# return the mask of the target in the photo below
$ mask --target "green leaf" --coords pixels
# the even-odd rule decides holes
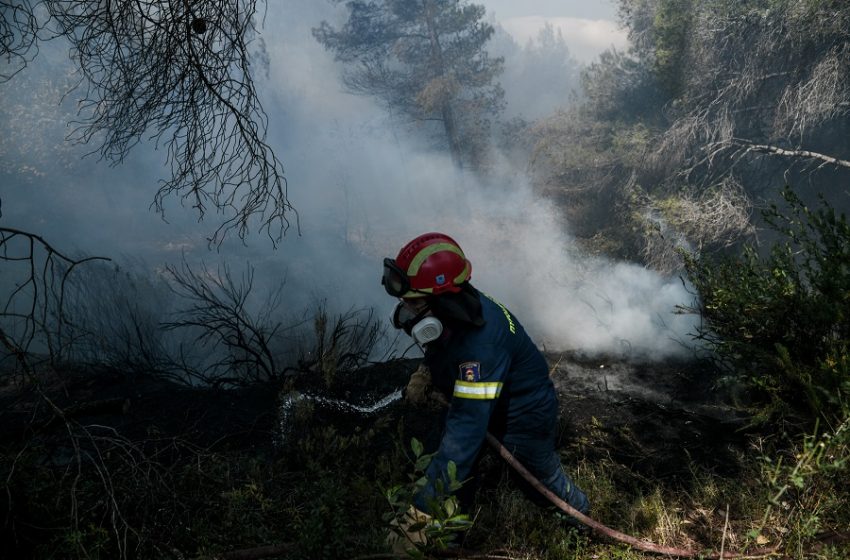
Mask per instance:
[[[457,480],[457,467],[455,462],[450,460],[447,465],[447,472],[449,477],[449,481],[452,483]]]
[[[757,539],[760,534],[760,532],[756,529],[752,529],[746,533],[748,538],[753,540]]]
[[[431,459],[431,455],[421,455],[417,460],[415,464],[415,469],[417,472],[424,471],[430,463]]]
[[[448,518],[447,521],[451,519],[452,516],[456,513],[457,509],[457,501],[451,497],[444,501],[443,508]]]
[[[418,458],[422,455],[423,449],[423,444],[415,437],[411,439],[411,449],[413,450],[414,456]]]

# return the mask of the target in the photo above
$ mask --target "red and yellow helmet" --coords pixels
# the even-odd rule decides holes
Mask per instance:
[[[461,291],[461,285],[471,278],[471,264],[466,258],[459,245],[449,235],[433,232],[418,236],[402,248],[395,259],[384,258],[384,270],[382,282],[387,292],[394,297],[413,298],[446,293],[457,293]]]

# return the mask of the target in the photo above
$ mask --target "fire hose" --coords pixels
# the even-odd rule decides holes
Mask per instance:
[[[683,548],[665,546],[642,540],[608,527],[575,509],[568,503],[554,493],[529,472],[498,439],[487,431],[486,440],[512,468],[555,506],[569,516],[596,532],[613,540],[627,544],[639,550],[665,555],[691,558],[697,556],[707,559],[730,560],[742,558],[749,558],[769,555],[777,551],[780,545],[759,549],[748,553],[732,552],[706,552]],[[434,392],[431,396],[443,406],[448,406],[449,402],[442,394]]]
[[[488,432],[485,439],[503,459],[521,476],[556,507],[563,512],[600,535],[645,552],[677,557],[728,560],[765,557],[777,553],[780,544],[747,552],[725,552],[721,546],[721,552],[707,551],[699,551],[691,549],[666,546],[639,539],[611,528],[578,511],[550,490],[528,471],[498,439]],[[270,545],[215,554],[212,558],[223,560],[254,560],[288,553],[293,545],[282,545]],[[348,410],[370,414],[401,397],[401,390],[381,399],[380,403],[370,407],[358,407],[345,403]],[[430,398],[444,406],[449,406],[449,401],[440,393],[432,392]],[[845,541],[847,534],[828,535],[838,541]],[[373,555],[360,558],[386,558],[388,555]],[[320,402],[330,402],[330,399],[320,399]]]
[[[600,534],[643,551],[678,557],[696,557],[721,560],[726,559],[747,558],[770,555],[778,549],[778,545],[746,553],[730,552],[707,553],[690,549],[671,547],[660,545],[639,539],[608,527],[601,523],[578,511],[546,487],[519,462],[489,431],[486,436],[487,441],[499,454],[513,468],[538,491],[563,512]]]

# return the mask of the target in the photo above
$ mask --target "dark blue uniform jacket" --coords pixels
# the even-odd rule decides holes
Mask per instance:
[[[431,370],[432,383],[450,399],[450,405],[441,442],[437,452],[426,472],[428,484],[413,502],[421,511],[429,511],[428,502],[436,493],[436,481],[443,480],[443,488],[448,489],[446,470],[448,462],[453,461],[457,468],[457,480],[464,481],[471,476],[474,463],[489,429],[498,439],[508,433],[513,437],[550,432],[557,413],[557,400],[544,357],[531,340],[517,319],[502,304],[479,292],[484,323],[481,327],[464,327],[448,333],[438,341],[429,345],[424,360]]]

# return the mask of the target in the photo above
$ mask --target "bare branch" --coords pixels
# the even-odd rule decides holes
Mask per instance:
[[[15,2],[0,2],[0,57],[6,58],[4,69],[0,74],[0,83],[8,81],[25,68],[37,53],[37,33],[39,29],[38,21],[34,14],[32,3],[28,0],[22,0]]]
[[[68,139],[98,146],[93,150],[113,164],[120,164],[135,145],[146,139],[165,146],[171,177],[163,179],[152,204],[163,213],[165,199],[173,195],[194,208],[202,219],[211,208],[222,215],[222,222],[208,240],[216,246],[233,230],[243,239],[255,223],[276,243],[290,227],[289,214],[295,210],[289,204],[283,166],[265,139],[269,120],[259,102],[251,74],[250,47],[257,34],[253,23],[258,0],[165,0],[114,2],[83,0],[45,0],[36,4],[28,1],[1,4],[3,11],[0,21],[0,55],[17,64],[0,77],[3,82],[21,70],[36,53],[38,42],[62,37],[71,43],[71,55],[83,78],[74,91],[80,92],[78,119]]]
[[[275,379],[282,375],[270,342],[281,329],[281,324],[270,321],[271,315],[279,305],[280,288],[271,296],[260,314],[252,314],[248,305],[253,283],[253,269],[249,267],[240,280],[236,280],[227,266],[215,272],[209,270],[203,265],[200,272],[194,272],[185,261],[180,268],[170,266],[166,268],[174,283],[172,289],[177,294],[187,299],[191,304],[178,313],[179,318],[161,325],[167,330],[190,329],[196,333],[196,343],[214,348],[218,345],[225,354],[211,366],[205,380],[213,384],[269,380]]]
[[[9,292],[2,294],[6,299],[0,312],[0,333],[4,346],[22,367],[26,364],[22,357],[29,353],[34,340],[41,334],[47,347],[49,359],[53,361],[61,356],[62,331],[66,324],[64,309],[67,282],[71,274],[78,265],[97,260],[108,261],[105,257],[87,257],[75,259],[60,252],[40,236],[14,228],[0,227],[0,263],[5,265],[11,285],[0,286]]]
[[[759,144],[743,139],[737,138],[733,138],[731,142],[736,145],[745,147],[747,152],[751,151],[778,155],[788,157],[816,159],[825,162],[821,165],[830,164],[842,167],[850,168],[850,161],[808,150],[786,149],[766,144]]]

